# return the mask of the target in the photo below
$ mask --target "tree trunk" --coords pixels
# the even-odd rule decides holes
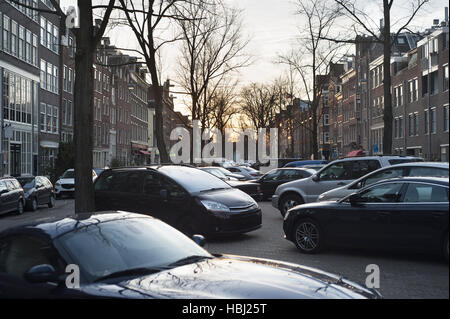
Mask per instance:
[[[156,59],[155,57],[156,53],[153,48],[153,43],[151,43],[150,54],[150,61],[147,61],[147,66],[151,75],[152,85],[155,101],[155,123],[156,127],[155,131],[158,149],[160,154],[160,163],[169,163],[170,161],[164,138],[163,118],[162,114],[163,102],[163,93],[160,89],[160,86],[157,69],[156,68]]]
[[[392,110],[391,85],[390,58],[391,60],[391,47],[390,24],[390,9],[389,0],[383,0],[384,12],[384,27],[383,31],[384,43],[383,41],[384,49],[383,71],[384,79],[383,85],[384,91],[384,112],[383,117],[384,125],[383,148],[383,154],[387,155],[392,153],[392,143],[393,117]]]
[[[75,154],[75,213],[93,212],[95,208],[93,182],[92,178],[93,158],[92,154],[93,140],[93,67],[95,47],[93,47],[92,38],[94,31],[92,17],[92,6],[91,1],[79,0],[78,3],[80,15],[80,27],[78,35],[76,39],[77,46],[76,57],[74,96],[74,132]]]

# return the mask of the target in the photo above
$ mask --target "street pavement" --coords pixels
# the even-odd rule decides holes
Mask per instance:
[[[212,253],[217,253],[242,255],[280,260],[317,268],[340,275],[364,285],[367,277],[366,267],[373,264],[378,265],[380,272],[380,286],[379,290],[385,298],[405,299],[416,298],[449,298],[449,269],[448,264],[444,262],[437,256],[420,254],[396,252],[382,252],[362,250],[342,249],[326,250],[316,255],[300,254],[294,244],[285,240],[283,236],[282,224],[283,220],[279,212],[271,206],[270,202],[260,202],[263,214],[263,225],[261,229],[246,234],[230,237],[213,239],[208,241],[205,248]],[[36,212],[26,212],[22,215],[9,214],[0,216],[0,231],[15,226],[35,220],[42,222],[73,215],[74,209],[74,203],[72,199],[57,200],[55,208],[50,209],[42,207]]]

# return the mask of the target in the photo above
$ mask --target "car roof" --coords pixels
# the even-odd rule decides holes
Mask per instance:
[[[97,212],[90,214],[80,214],[76,216],[67,217],[62,219],[57,217],[54,221],[38,222],[33,222],[10,228],[0,233],[0,238],[4,236],[20,233],[36,234],[50,238],[52,240],[58,237],[78,229],[97,224],[111,221],[135,218],[146,218],[155,219],[152,217],[145,215],[121,211],[104,211],[102,212]]]
[[[448,170],[449,166],[449,163],[447,162],[410,162],[408,163],[404,163],[392,165],[393,166],[383,167],[382,169],[390,168],[395,167],[405,167],[403,166],[410,167],[414,167],[418,166],[425,167],[447,168]]]
[[[385,159],[411,159],[424,160],[420,157],[413,156],[393,155],[374,155],[370,156],[364,156],[350,157],[340,158],[333,161],[333,162],[340,161],[350,161],[365,160],[376,159],[378,160],[382,158]],[[331,161],[330,164],[332,163]]]
[[[413,182],[426,183],[430,183],[442,186],[444,186],[448,187],[449,185],[449,180],[448,178],[440,177],[400,177],[398,178],[393,178],[379,181],[375,183],[368,186],[369,187],[371,187],[375,185],[384,183],[389,182],[393,182],[397,181],[404,182]]]

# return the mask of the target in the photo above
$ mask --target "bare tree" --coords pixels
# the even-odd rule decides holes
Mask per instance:
[[[327,35],[321,37],[334,43],[356,43],[364,41],[369,41],[375,43],[383,44],[383,73],[384,103],[383,120],[384,124],[383,147],[383,154],[392,154],[393,120],[391,84],[391,74],[390,63],[392,48],[401,32],[409,31],[409,25],[420,10],[430,0],[417,0],[411,1],[411,7],[410,12],[399,28],[392,34],[391,12],[396,9],[393,8],[394,0],[383,0],[383,26],[381,30],[373,26],[373,22],[371,18],[371,13],[365,12],[357,8],[356,0],[334,0],[344,11],[347,17],[349,17],[353,23],[353,28],[355,36],[351,39],[347,33],[344,37],[338,36],[330,37]],[[362,38],[357,35],[362,32],[369,34],[371,38]]]
[[[253,83],[242,89],[240,96],[240,113],[245,116],[246,121],[248,121],[254,129],[261,128],[268,128],[272,127],[275,121],[275,116],[277,111],[276,102],[277,96],[270,85],[266,85]]]
[[[342,15],[342,10],[338,5],[333,6],[326,0],[297,0],[297,10],[296,14],[300,16],[304,24],[300,26],[299,46],[293,49],[288,53],[280,56],[279,62],[286,64],[293,68],[299,76],[303,91],[306,96],[305,100],[308,102],[308,113],[312,120],[312,127],[307,128],[311,131],[310,140],[314,157],[318,159],[318,126],[321,119],[321,114],[319,114],[319,104],[323,88],[326,82],[326,76],[329,72],[329,68],[330,64],[340,52],[341,44],[336,44],[322,39],[329,36],[332,32],[335,25],[336,19]]]
[[[227,78],[234,72],[249,65],[251,59],[243,52],[249,41],[243,38],[242,25],[240,11],[227,7],[223,1],[215,1],[198,4],[191,4],[178,9],[178,13],[186,18],[178,20],[183,37],[182,53],[180,59],[178,72],[180,80],[180,84],[191,97],[190,111],[193,120],[200,120],[202,128],[206,128],[210,119],[208,115],[211,111],[211,99],[218,96],[216,90],[226,84]]]
[[[237,95],[235,92],[237,81],[232,84],[226,85],[219,88],[215,90],[214,94],[211,95],[210,102],[209,122],[210,126],[216,128],[221,132],[223,137],[225,134],[225,129],[231,126],[234,117],[236,113],[236,108],[235,104],[237,101]]]
[[[74,99],[74,132],[75,154],[75,182],[77,186],[75,190],[75,213],[91,212],[95,211],[94,193],[92,177],[93,159],[92,153],[93,143],[93,82],[94,77],[93,68],[95,53],[105,31],[112,11],[114,8],[115,0],[109,0],[107,5],[103,5],[100,7],[93,6],[91,0],[78,0],[79,16],[79,28],[72,30],[76,38],[75,70]],[[59,34],[64,34],[66,29],[66,23],[69,17],[64,13],[56,0],[50,0],[54,9],[38,9],[15,0],[14,3],[39,12],[54,14],[59,16],[61,29]],[[104,9],[102,21],[99,26],[94,26],[94,9]]]
[[[159,59],[158,54],[160,48],[165,45],[180,40],[177,36],[169,38],[164,38],[163,31],[167,29],[171,22],[185,18],[177,14],[181,9],[182,6],[191,4],[196,2],[201,4],[202,0],[143,0],[139,1],[125,0],[119,0],[121,7],[121,11],[126,15],[124,19],[135,35],[145,62],[150,74],[152,84],[153,94],[155,98],[155,133],[161,162],[165,163],[169,163],[169,157],[164,138],[162,111],[163,105],[163,99],[160,81],[159,67],[158,63]]]

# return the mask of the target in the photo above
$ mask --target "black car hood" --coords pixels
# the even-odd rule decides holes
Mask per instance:
[[[287,263],[283,263],[264,259],[234,256],[221,256],[150,275],[123,281],[113,284],[102,283],[85,286],[81,288],[86,294],[108,297],[131,298],[210,299],[266,299],[355,298],[380,298],[379,294],[334,275],[315,269]]]
[[[236,188],[227,188],[227,189],[211,191],[196,194],[196,197],[201,200],[209,200],[218,202],[225,205],[229,207],[236,207],[252,205],[254,201],[251,197],[242,191]]]

